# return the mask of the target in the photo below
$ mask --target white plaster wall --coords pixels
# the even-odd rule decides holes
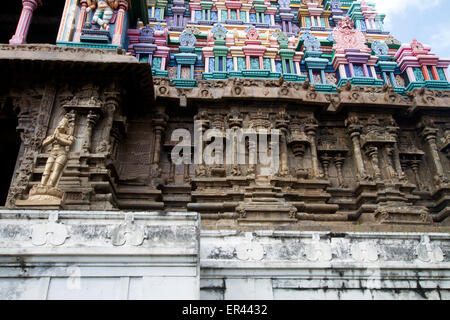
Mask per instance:
[[[322,232],[268,231],[242,232],[230,230],[218,231],[201,231],[201,299],[281,299],[285,300],[360,299],[450,299],[450,234],[396,233],[359,233],[331,234]]]
[[[331,234],[322,232],[270,231],[240,232],[234,230],[202,231],[200,236],[199,217],[193,213],[101,212],[0,210],[0,299],[190,299],[235,300],[306,299],[450,299],[450,234],[398,233],[353,233]]]
[[[199,222],[197,213],[146,213],[100,212],[12,211],[6,210],[0,212],[0,299],[199,299]]]

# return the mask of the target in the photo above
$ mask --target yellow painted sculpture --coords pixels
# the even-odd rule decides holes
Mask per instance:
[[[67,153],[66,147],[72,145],[75,139],[70,133],[70,128],[68,116],[64,116],[59,123],[55,130],[55,132],[44,140],[42,146],[45,147],[51,144],[52,146],[44,171],[41,182],[41,186],[56,187],[57,184],[62,174],[62,172],[67,161]]]
[[[35,206],[39,207],[46,206],[60,206],[64,196],[64,192],[57,187],[62,174],[68,160],[69,147],[73,144],[75,138],[72,134],[72,127],[69,120],[75,115],[69,113],[63,116],[52,135],[48,137],[43,141],[42,146],[44,148],[51,145],[50,151],[42,177],[40,184],[32,187],[27,200],[16,200],[16,206]]]

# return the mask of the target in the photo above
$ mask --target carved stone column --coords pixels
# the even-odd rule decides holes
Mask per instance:
[[[287,141],[288,130],[289,122],[289,115],[283,110],[278,114],[278,118],[276,120],[276,128],[280,130],[280,172],[279,171],[280,176],[284,176],[289,174],[288,156]]]
[[[113,86],[104,93],[105,97],[105,123],[100,142],[95,152],[100,152],[111,153],[111,143],[110,139],[112,127],[113,126],[114,118],[115,111],[119,109],[120,101],[120,91],[115,88],[115,86]]]
[[[374,171],[374,176],[376,180],[381,180],[381,172],[379,167],[378,148],[379,147],[373,146],[368,146],[366,149],[366,153],[370,160]]]
[[[87,116],[87,118],[85,130],[83,138],[82,148],[83,152],[88,153],[90,153],[91,146],[92,130],[96,123],[99,118],[99,115],[95,112],[91,110]]]
[[[16,200],[20,199],[25,192],[28,186],[32,176],[35,164],[35,160],[40,148],[41,144],[44,139],[48,129],[54,103],[56,96],[56,87],[49,84],[45,88],[42,97],[38,103],[36,100],[36,104],[39,104],[37,116],[29,119],[29,123],[26,127],[21,137],[23,144],[23,153],[14,182],[11,186],[9,190],[6,202],[6,206],[10,208],[15,206]],[[15,104],[15,108],[22,110],[26,107],[30,107],[30,101],[29,99],[34,93],[23,92],[21,97]]]
[[[158,113],[152,121],[153,128],[154,134],[154,145],[152,161],[153,167],[152,169],[160,172],[160,166],[159,168],[160,162],[162,144],[161,146],[162,136],[166,128],[167,124],[168,116],[163,113]]]
[[[364,179],[367,177],[366,171],[364,166],[362,154],[361,150],[360,139],[362,128],[357,117],[349,117],[345,122],[349,134],[352,141],[353,147],[353,151],[355,164],[357,169],[358,178],[359,180]]]
[[[420,178],[419,171],[421,160],[417,159],[414,159],[410,161],[410,165],[413,172],[414,173],[415,181],[417,188],[419,191],[423,190],[423,185]]]
[[[318,128],[317,121],[312,117],[307,119],[307,122],[305,126],[305,132],[307,135],[309,139],[310,143],[311,159],[312,167],[312,173],[313,177],[317,178],[321,178],[323,175],[319,167],[319,164],[317,152],[316,140],[317,126]]]
[[[395,138],[395,142],[393,146],[392,155],[393,163],[398,176],[400,180],[404,180],[406,179],[404,171],[402,169],[400,158],[400,154],[398,144],[398,139],[399,127],[398,127],[393,119],[391,119],[392,125],[387,127],[387,131]]]
[[[327,180],[329,177],[329,166],[332,159],[333,158],[326,153],[324,153],[320,158],[324,172],[324,176]]]
[[[255,153],[257,150],[257,146],[256,142],[251,139],[248,141],[248,145],[249,155],[251,154],[255,154]],[[256,164],[249,164],[247,172],[247,176],[251,175],[255,175],[256,177]]]
[[[183,154],[184,169],[184,173],[183,178],[184,183],[189,183],[191,182],[190,171],[190,164],[192,160],[190,154]]]
[[[206,111],[202,111],[194,116],[194,122],[199,121],[199,125],[195,126],[194,124],[194,130],[197,130],[196,136],[201,140],[199,141],[194,141],[194,148],[198,148],[202,151],[197,153],[197,158],[193,160],[196,165],[196,176],[208,176],[208,171],[206,167],[203,162],[203,156],[204,144],[203,137],[204,133],[208,128],[210,123],[208,114]],[[196,154],[194,151],[194,158]],[[200,145],[195,146],[199,143]]]
[[[224,144],[224,138],[223,140],[225,126],[224,125],[224,119],[223,115],[217,114],[213,116],[212,115],[211,125],[212,129],[214,129],[220,131],[221,136],[217,137],[217,136],[213,139],[217,140],[221,140],[222,142],[222,147]],[[226,175],[226,171],[223,164],[224,160],[223,148],[219,148],[218,150],[215,150],[215,155],[213,156],[217,156],[222,162],[222,164],[215,164],[212,169],[212,175],[217,176],[224,176]]]
[[[345,161],[346,158],[339,153],[334,157],[334,163],[336,167],[337,171],[337,175],[338,179],[339,187],[346,187],[343,175],[343,165]]]
[[[394,161],[395,157],[395,150],[393,146],[387,146],[383,149],[385,150],[386,159],[388,166],[387,168],[389,173],[390,178],[394,180],[399,177],[399,173],[395,169]]]
[[[170,164],[169,173],[169,175],[167,181],[169,183],[174,183],[175,181],[175,173],[176,167],[175,163],[174,163],[170,152],[168,155],[168,156]]]
[[[435,182],[440,183],[447,183],[448,179],[445,175],[443,167],[440,158],[437,143],[437,136],[438,130],[435,126],[432,120],[426,119],[421,123],[422,129],[421,134],[427,145],[429,153],[430,153],[435,170],[435,174],[434,178]]]
[[[23,7],[17,27],[15,33],[8,43],[13,44],[22,44],[26,43],[26,39],[28,34],[29,28],[34,10],[39,6],[43,5],[42,4],[41,0],[22,0]]]
[[[450,159],[450,124],[447,124],[449,127],[448,126],[445,130],[444,138],[443,136],[440,140],[440,149],[442,153],[446,154],[446,156],[449,160]]]
[[[237,110],[233,110],[228,116],[228,124],[230,129],[234,131],[239,129],[242,127],[242,123],[243,121],[238,111]],[[232,137],[234,141],[232,141],[232,146],[233,150],[231,151],[236,162],[238,161],[238,148],[236,138],[237,140],[237,138],[234,134]],[[241,174],[241,170],[239,164],[235,163],[231,163],[231,170],[230,174],[233,176],[240,176]]]
[[[303,159],[306,149],[310,144],[309,138],[306,135],[300,119],[292,119],[290,123],[288,140],[288,144],[297,160],[299,164],[299,168],[295,169],[297,178],[306,178],[309,176],[309,172],[304,167],[303,163]]]

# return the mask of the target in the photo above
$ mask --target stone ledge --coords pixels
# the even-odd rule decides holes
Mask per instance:
[[[109,50],[99,49],[58,46],[46,44],[30,44],[14,45],[0,44],[0,60],[31,60],[40,61],[38,60],[53,61],[87,62],[104,63],[126,63],[139,64],[137,58],[131,55],[127,54],[122,49],[114,50]]]
[[[197,256],[199,248],[199,232],[200,228],[198,214],[194,213],[176,212],[165,213],[149,212],[108,212],[96,211],[92,212],[64,211],[14,210],[0,210],[0,257],[23,256],[49,256],[57,257],[58,261],[68,256],[89,256],[95,259],[105,256],[176,256],[180,257]]]

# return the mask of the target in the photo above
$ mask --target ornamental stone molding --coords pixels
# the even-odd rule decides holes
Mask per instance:
[[[57,222],[58,218],[58,214],[56,213],[49,216],[47,223],[43,224],[36,224],[32,227],[32,231],[31,240],[33,245],[36,246],[50,245],[53,246],[60,246],[65,243],[66,239],[70,237],[69,232],[67,228],[64,224]]]

